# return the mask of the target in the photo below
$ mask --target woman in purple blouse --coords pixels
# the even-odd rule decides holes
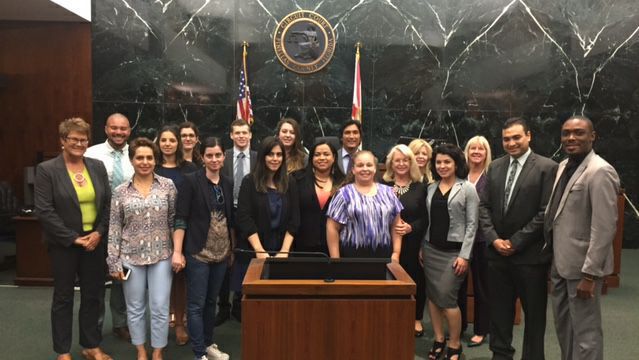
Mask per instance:
[[[400,256],[402,237],[394,230],[400,220],[400,213],[403,207],[391,187],[377,183],[375,177],[377,162],[373,154],[368,151],[359,151],[352,157],[353,165],[352,170],[348,177],[350,183],[341,188],[335,195],[329,207],[327,215],[327,243],[330,255],[334,258],[345,257],[389,257],[394,261],[399,261]]]

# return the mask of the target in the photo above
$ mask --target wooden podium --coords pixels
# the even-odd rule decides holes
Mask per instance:
[[[242,316],[242,358],[250,360],[324,359],[414,359],[414,348],[415,284],[407,273],[396,263],[381,264],[386,268],[388,275],[386,280],[364,280],[300,279],[274,280],[264,276],[267,265],[263,259],[252,259],[243,283]],[[329,259],[321,258],[315,261],[327,263]],[[316,266],[309,262],[308,266]]]

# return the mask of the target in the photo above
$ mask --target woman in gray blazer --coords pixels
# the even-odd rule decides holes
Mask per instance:
[[[479,199],[473,185],[466,180],[468,170],[463,151],[457,146],[450,144],[442,144],[435,149],[431,162],[432,168],[436,170],[433,174],[436,181],[428,187],[428,193],[426,202],[430,219],[428,228],[424,237],[422,252],[426,282],[426,291],[428,299],[428,307],[435,336],[434,344],[429,353],[429,359],[440,359],[444,354],[444,350],[447,345],[446,359],[458,360],[463,352],[460,341],[461,313],[457,303],[457,294],[468,268],[478,222],[478,213]],[[446,345],[443,322],[445,318],[448,323],[450,340]]]
[[[84,157],[89,141],[90,125],[80,118],[72,118],[63,121],[59,126],[59,135],[63,154],[37,165],[35,185],[35,210],[41,224],[51,262],[54,286],[51,316],[54,352],[58,353],[57,360],[71,360],[70,350],[72,337],[74,290],[76,274],[79,279],[81,291],[79,316],[80,332],[80,343],[84,348],[82,355],[85,359],[102,360],[111,360],[110,356],[104,353],[99,347],[102,337],[98,321],[100,314],[100,307],[104,298],[105,260],[110,200],[111,194],[107,173],[102,161]]]

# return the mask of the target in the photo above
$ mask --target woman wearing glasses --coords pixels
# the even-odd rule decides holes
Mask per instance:
[[[203,166],[203,160],[201,155],[199,151],[199,131],[197,127],[194,123],[189,121],[185,121],[179,125],[179,131],[181,139],[182,144],[183,156],[184,160],[190,162],[194,163],[198,168]]]
[[[217,298],[231,257],[234,244],[234,234],[232,225],[233,187],[231,180],[220,174],[224,161],[224,148],[219,138],[210,137],[205,139],[201,147],[201,153],[204,164],[204,168],[194,173],[187,174],[180,189],[177,205],[176,227],[174,238],[173,269],[179,271],[186,265],[187,301],[187,320],[192,349],[196,359],[229,359],[228,355],[222,352],[213,341],[213,337]]]
[[[54,286],[51,314],[52,332],[54,352],[58,353],[57,360],[71,360],[71,351],[74,293],[74,283],[77,275],[81,288],[79,317],[80,331],[80,343],[83,348],[82,355],[85,359],[106,360],[112,359],[99,348],[102,338],[98,322],[101,304],[104,298],[105,260],[105,251],[111,193],[106,169],[101,161],[84,157],[89,141],[90,125],[80,118],[72,118],[63,121],[59,126],[59,135],[63,153],[55,158],[39,164],[36,171],[35,188],[35,210],[44,231],[44,236],[51,262]]]

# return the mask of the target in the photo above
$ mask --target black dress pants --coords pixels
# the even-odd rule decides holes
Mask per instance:
[[[520,299],[525,317],[524,337],[521,360],[544,360],[544,338],[546,323],[548,264],[522,265],[512,264],[508,261],[488,260],[488,273],[489,295],[491,304],[490,311],[490,349],[493,353],[493,359],[497,360],[506,359],[513,359],[515,350],[512,346],[512,336],[516,299]]]
[[[100,314],[100,307],[104,297],[105,261],[105,239],[94,250],[89,252],[78,246],[65,247],[50,245],[48,251],[50,257],[54,282],[54,289],[51,312],[52,335],[54,351],[59,354],[70,352],[72,340],[72,329],[75,279],[78,275],[81,290],[79,316],[79,323],[80,345],[85,348],[94,348],[100,345],[102,336],[98,322]]]

